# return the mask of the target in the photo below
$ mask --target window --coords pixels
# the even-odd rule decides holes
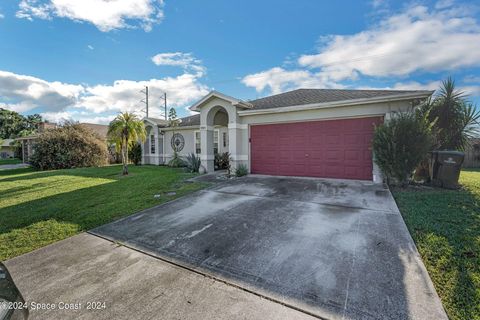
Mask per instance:
[[[223,132],[223,147],[226,148],[228,143],[227,142],[228,137],[226,132]]]
[[[155,154],[155,137],[156,136],[152,135],[150,137],[150,152],[151,154]]]
[[[201,136],[200,131],[195,131],[195,150],[196,154],[201,154]]]
[[[214,135],[213,144],[214,150],[214,154],[218,154],[219,140],[219,130],[217,129],[215,130],[214,131]]]

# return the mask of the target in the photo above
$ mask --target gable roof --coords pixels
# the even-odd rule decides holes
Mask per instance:
[[[434,91],[416,90],[358,90],[336,89],[299,89],[250,101],[249,101],[253,106],[253,110],[258,109],[265,109],[286,107],[313,104],[343,101],[363,99],[386,98],[390,96],[408,96],[416,94],[427,97],[431,95]]]
[[[198,111],[198,108],[202,106],[202,105],[213,97],[215,97],[228,101],[233,105],[235,106],[239,106],[248,109],[252,108],[252,105],[248,102],[226,95],[217,91],[213,90],[205,96],[200,100],[191,106],[189,109],[193,111]]]
[[[151,123],[152,124],[156,124],[160,126],[164,126],[168,124],[168,120],[156,118],[148,117],[149,118],[144,117],[143,120]]]

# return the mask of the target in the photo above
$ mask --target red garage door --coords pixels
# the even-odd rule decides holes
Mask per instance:
[[[373,134],[374,125],[382,122],[382,117],[371,117],[369,118],[347,119],[278,124],[264,125],[253,125],[250,130],[251,140],[251,159],[252,173],[275,175],[323,177],[334,178],[372,180],[372,159],[371,142]]]

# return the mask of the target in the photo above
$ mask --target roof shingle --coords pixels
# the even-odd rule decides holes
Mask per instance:
[[[250,101],[248,102],[253,105],[253,109],[260,109],[275,108],[310,104],[331,102],[348,100],[373,98],[404,94],[419,93],[431,94],[431,91],[399,90],[357,90],[335,89],[299,89],[291,91]]]

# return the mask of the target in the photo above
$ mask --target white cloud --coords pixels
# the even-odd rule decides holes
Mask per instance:
[[[399,90],[426,90],[437,91],[442,85],[442,80],[435,80],[422,83],[417,81],[396,82],[393,86],[381,87],[367,87],[363,86],[356,89],[362,89],[369,90],[367,89],[388,90],[392,90],[390,89]],[[463,92],[465,94],[471,96],[480,96],[480,85],[465,84],[468,83],[464,80],[462,84],[456,84],[456,89]]]
[[[371,3],[371,4],[373,8],[377,8],[385,5],[385,0],[372,0]]]
[[[5,18],[4,13],[3,15],[0,11],[0,19],[1,19]]]
[[[395,83],[395,84],[392,89],[401,90],[436,90],[441,86],[442,82],[439,80],[435,81],[431,81],[426,83],[420,83],[416,81],[400,82]]]
[[[0,71],[0,97],[4,98],[0,101],[5,105],[11,105],[7,108],[17,111],[24,112],[35,108],[41,106],[48,110],[60,110],[75,103],[84,89],[82,85],[75,85],[58,82],[49,82],[32,76],[20,75],[4,71]]]
[[[93,115],[91,113],[82,111],[81,112],[74,110],[69,110],[61,112],[45,112],[41,113],[42,118],[55,123],[61,123],[67,121],[73,121],[83,123],[88,123],[107,124],[115,118],[116,114],[107,115],[103,116]]]
[[[318,68],[332,79],[338,81],[354,78],[358,74],[381,77],[392,76],[402,76],[410,74],[416,71],[424,71],[431,72],[480,65],[480,25],[463,7],[449,8],[442,10],[430,10],[423,6],[416,6],[407,9],[405,12],[388,17],[372,28],[353,35],[331,35],[324,41],[324,45],[318,54],[304,55],[299,58],[299,64],[304,67],[313,68]]]
[[[142,81],[120,80],[116,81],[112,84],[93,85],[95,86],[70,84],[58,82],[50,82],[34,77],[22,75],[4,71],[0,71],[0,107],[19,112],[40,112],[50,120],[70,119],[79,121],[101,123],[106,122],[118,112],[123,111],[139,112],[145,106],[140,102],[144,96],[140,92],[145,86],[149,86],[150,117],[161,117],[163,110],[164,103],[162,99],[165,91],[167,95],[168,107],[185,107],[208,93],[209,88],[200,82],[200,78],[197,74],[185,73],[175,77],[167,77],[160,79],[153,79]]]
[[[480,83],[480,76],[470,75],[463,77],[463,82],[468,83]]]
[[[91,50],[94,50],[94,47],[93,46],[89,44],[88,46],[87,44],[87,48]]]
[[[344,87],[337,83],[331,82],[321,74],[316,74],[306,70],[298,70],[288,71],[280,67],[276,67],[257,73],[245,76],[242,80],[244,84],[250,87],[254,87],[259,93],[268,87],[274,95],[275,94],[285,91],[301,87],[316,88],[339,88]]]
[[[435,4],[435,8],[438,9],[442,9],[450,7],[454,5],[455,1],[456,0],[440,0]]]
[[[115,29],[141,27],[146,31],[150,31],[154,24],[161,22],[164,15],[163,10],[164,0],[56,0],[21,0],[16,16],[20,18],[31,20],[35,18],[44,19],[51,19],[55,17],[67,18],[79,22],[88,22],[94,25],[103,32],[107,32]]]
[[[202,76],[205,71],[205,69],[202,64],[201,60],[195,58],[192,53],[173,52],[171,53],[161,53],[156,55],[151,58],[152,62],[158,66],[174,66],[181,67],[186,70],[191,70],[197,72],[198,76]]]
[[[200,83],[196,75],[186,73],[176,77],[168,77],[161,79],[152,79],[145,81],[118,80],[111,85],[99,85],[86,88],[86,94],[82,96],[77,105],[95,113],[99,113],[109,111],[134,111],[143,108],[140,101],[143,97],[140,92],[145,86],[149,86],[149,99],[151,111],[159,113],[163,106],[163,101],[162,99],[164,92],[167,92],[167,100],[169,107],[178,107],[183,106],[196,100],[208,93],[208,88]]]
[[[434,10],[420,5],[408,7],[398,14],[381,15],[381,20],[373,26],[353,35],[329,35],[320,37],[320,46],[316,54],[301,55],[297,61],[297,66],[287,69],[276,67],[257,73],[245,76],[241,82],[260,91],[268,88],[274,93],[301,87],[338,87],[348,81],[371,77],[387,79],[406,78],[414,73],[422,73],[456,70],[463,68],[480,66],[480,23],[473,17],[471,8],[460,5],[452,6],[452,1],[440,1]],[[371,5],[379,7],[385,5],[384,1],[373,1]]]

